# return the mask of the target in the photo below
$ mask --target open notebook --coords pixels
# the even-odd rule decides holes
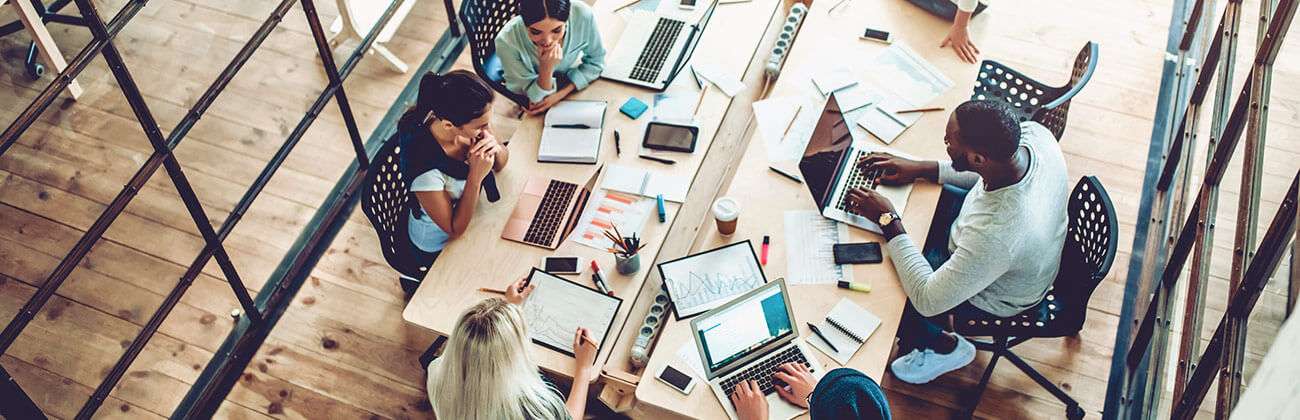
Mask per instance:
[[[833,308],[824,319],[814,323],[825,335],[839,351],[832,351],[823,339],[815,334],[810,334],[807,340],[817,349],[830,356],[841,365],[847,365],[850,359],[861,347],[881,323],[880,319],[862,307],[846,298],[842,298]]]
[[[579,163],[596,163],[600,152],[603,121],[607,105],[606,101],[578,100],[566,100],[557,104],[548,111],[544,121],[545,126],[543,130],[538,152],[538,162]]]

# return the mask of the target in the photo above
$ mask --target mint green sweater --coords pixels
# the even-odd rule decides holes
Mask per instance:
[[[605,52],[592,8],[581,0],[573,0],[563,42],[563,57],[556,66],[553,75],[538,75],[537,48],[528,37],[528,28],[521,16],[516,16],[506,23],[495,39],[496,53],[501,60],[506,87],[513,92],[524,94],[532,102],[537,102],[556,91],[557,83],[551,83],[552,89],[541,89],[537,83],[539,77],[552,77],[563,74],[579,91],[585,88],[599,77],[604,67]]]

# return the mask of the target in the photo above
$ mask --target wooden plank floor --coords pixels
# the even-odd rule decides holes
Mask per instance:
[[[1085,329],[1078,337],[1035,341],[1017,348],[1018,352],[1082,402],[1091,417],[1101,410],[1130,251],[1170,10],[1168,1],[1105,0],[1064,6],[1027,0],[1000,0],[974,23],[982,54],[1052,84],[1064,82],[1075,53],[1088,39],[1100,42],[1102,58],[1093,82],[1075,99],[1063,145],[1072,176],[1099,175],[1117,206],[1121,224],[1119,254],[1111,274],[1094,295]],[[417,418],[429,412],[417,359],[433,335],[401,321],[402,298],[393,273],[382,260],[372,228],[356,210],[220,410],[222,418]],[[52,417],[71,417],[203,245],[168,178],[158,173],[0,362]],[[0,320],[12,316],[151,151],[102,60],[96,60],[80,79],[88,92],[79,102],[55,104],[0,162]],[[176,152],[214,224],[221,222],[325,82],[302,13],[296,7]],[[161,0],[151,2],[122,34],[118,43],[165,132],[171,128],[274,5],[259,1]],[[230,328],[229,310],[238,306],[217,267],[210,264],[100,411],[100,417],[160,417],[169,415]],[[339,114],[331,104],[226,244],[249,289],[257,291],[353,156]],[[1300,147],[1300,86],[1275,83],[1261,212],[1265,226],[1295,170]],[[953,415],[988,361],[984,354],[974,364],[925,386],[910,386],[886,377],[885,385],[899,418]],[[992,418],[1059,418],[1064,407],[1009,365],[998,368],[977,414]],[[391,72],[378,59],[366,58],[346,86],[364,135],[370,132],[409,77]],[[1233,171],[1224,181],[1207,314],[1207,338],[1225,306],[1239,176]],[[32,83],[19,65],[27,40],[21,35],[0,39],[0,121],[10,122],[47,82]],[[389,48],[410,64],[418,63],[447,25],[440,3],[419,2]],[[1280,323],[1285,292],[1271,286],[1251,323],[1249,374]],[[1294,80],[1300,73],[1300,43],[1293,35],[1279,58],[1274,80]],[[83,29],[55,26],[53,35],[67,53],[73,53],[89,39]],[[935,48],[940,39],[915,38],[898,29],[915,48]],[[1242,50],[1249,50],[1255,26],[1243,18]],[[318,4],[326,24],[336,15],[333,1]],[[101,2],[101,13],[109,17],[123,1]],[[1243,9],[1252,17],[1259,4],[1250,0]],[[456,66],[469,68],[464,54]]]

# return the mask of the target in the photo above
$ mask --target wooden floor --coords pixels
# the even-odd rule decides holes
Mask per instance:
[[[1017,347],[1019,353],[1079,400],[1093,417],[1102,407],[1134,229],[1170,12],[1168,0],[1107,0],[1079,3],[1000,0],[973,24],[982,54],[1052,84],[1063,83],[1077,49],[1090,39],[1102,44],[1097,75],[1074,102],[1063,144],[1071,176],[1099,175],[1116,204],[1121,222],[1119,254],[1110,275],[1093,297],[1085,330],[1077,337],[1036,341]],[[434,337],[400,319],[404,303],[392,270],[383,263],[371,225],[356,210],[218,413],[222,418],[408,418],[429,416],[418,356]],[[202,242],[167,177],[160,173],[151,181],[0,362],[50,416],[71,418],[201,248]],[[10,319],[152,150],[102,60],[96,59],[80,80],[88,92],[78,103],[56,103],[0,161],[0,320]],[[176,152],[214,224],[222,220],[325,83],[302,12],[296,7]],[[118,44],[166,133],[275,5],[265,1],[155,0],[122,32]],[[218,269],[210,264],[99,412],[99,416],[132,418],[168,416],[231,328],[229,310],[239,307]],[[249,289],[258,290],[353,156],[337,107],[329,106],[226,244]],[[1300,78],[1300,40],[1289,38],[1276,66],[1261,215],[1266,226],[1300,159],[1300,86],[1280,82]],[[972,365],[924,386],[910,386],[886,377],[885,385],[897,417],[951,416],[978,379],[987,357],[983,355]],[[1060,418],[1064,407],[1011,366],[1000,365],[977,415],[992,418]],[[364,59],[346,87],[364,136],[372,130],[410,75],[395,74],[374,57]],[[1211,291],[1207,298],[1207,338],[1225,307],[1239,177],[1234,169],[1223,183]],[[48,81],[31,82],[18,64],[27,44],[25,36],[0,38],[0,121],[11,122]],[[447,25],[440,2],[420,2],[388,47],[413,66],[421,60]],[[1285,295],[1271,286],[1250,324],[1248,376],[1280,324]],[[89,39],[84,29],[55,26],[52,32],[68,56]],[[1251,55],[1257,1],[1248,1],[1242,30],[1243,62]],[[941,39],[907,38],[915,48],[934,48]],[[318,1],[326,24],[335,17],[334,2]],[[112,16],[123,0],[101,1],[103,15]],[[0,10],[0,22],[13,16]],[[469,67],[463,55],[456,66]]]

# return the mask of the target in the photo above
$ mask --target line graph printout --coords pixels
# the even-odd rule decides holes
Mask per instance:
[[[573,341],[577,327],[584,327],[589,330],[593,339],[599,340],[598,354],[604,344],[615,317],[622,302],[621,298],[606,295],[568,280],[534,268],[529,277],[531,284],[536,286],[523,305],[524,318],[532,340],[544,346],[568,355],[573,356]]]
[[[678,319],[684,319],[702,313],[726,303],[736,296],[743,294],[765,283],[766,279],[750,241],[743,241],[660,264],[659,269]]]

